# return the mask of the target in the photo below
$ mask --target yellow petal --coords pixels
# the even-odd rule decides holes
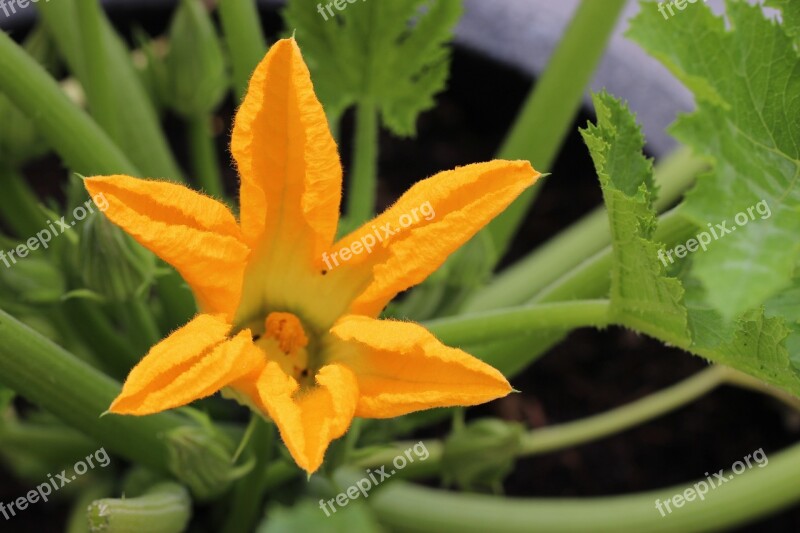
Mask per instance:
[[[283,440],[296,463],[310,474],[317,470],[322,464],[325,452],[331,441],[343,435],[347,430],[352,420],[356,405],[358,394],[355,376],[346,366],[337,364],[325,366],[316,374],[316,386],[306,391],[298,391],[299,386],[296,380],[284,373],[277,363],[269,361],[258,381],[258,393],[264,408],[277,425]]]
[[[308,69],[294,39],[284,39],[275,44],[255,70],[246,96],[236,116],[231,147],[241,178],[240,196],[242,229],[250,246],[256,248],[257,243],[279,238],[289,241],[308,241],[317,258],[333,240],[338,222],[342,180],[342,171],[336,145],[330,132],[324,111],[314,92]]]
[[[491,366],[460,350],[443,345],[426,329],[415,323],[372,319],[367,317],[350,315],[341,319],[330,331],[336,336],[357,346],[356,352],[338,358],[356,373],[360,397],[355,416],[367,418],[390,418],[433,407],[468,406],[487,402],[507,395],[512,389],[503,375]]]
[[[386,212],[338,242],[327,253],[335,253],[355,242],[376,241],[375,234],[383,239],[372,252],[355,255],[346,263],[347,267],[361,270],[360,276],[369,284],[352,304],[351,313],[376,316],[395,295],[421,282],[439,267],[447,257],[467,241],[493,218],[501,212],[525,189],[534,183],[540,175],[527,161],[497,161],[475,164],[444,172],[415,184]],[[391,229],[395,234],[387,235]]]
[[[230,320],[239,302],[245,265],[249,250],[244,243],[235,218],[223,204],[178,184],[138,179],[126,176],[104,176],[85,179],[84,184],[92,196],[102,194],[107,202],[106,216],[144,246],[177,269],[191,287],[202,311],[214,314],[224,313]]]
[[[222,318],[209,315],[200,315],[156,345],[130,373],[119,396],[115,399],[108,411],[118,414],[146,415],[185,405],[193,401],[213,394],[230,383],[263,367],[263,361],[252,351],[247,348],[253,345],[249,330],[242,331],[231,340],[226,340],[230,327]]]

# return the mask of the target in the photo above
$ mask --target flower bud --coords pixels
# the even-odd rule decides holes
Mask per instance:
[[[209,113],[218,106],[229,87],[229,79],[222,49],[219,39],[209,15],[199,0],[182,0],[173,18],[170,30],[170,49],[166,59],[167,69],[167,97],[171,108],[186,118]]]
[[[199,500],[211,500],[226,492],[234,481],[248,472],[252,466],[238,467],[233,464],[234,447],[232,442],[226,440],[223,436],[212,433],[209,429],[197,426],[186,426],[170,431],[166,438],[169,457],[169,467],[171,472],[190,488],[194,496]]]
[[[80,242],[80,258],[82,279],[86,287],[113,302],[124,301],[135,295],[138,291],[151,282],[155,269],[155,260],[153,255],[139,245],[115,226],[103,215],[93,211],[83,223],[83,230]]]
[[[495,419],[480,419],[455,431],[445,440],[442,458],[442,465],[445,478],[466,490],[497,489],[502,486],[502,482],[513,469],[515,460],[520,449],[524,428],[521,424]]]

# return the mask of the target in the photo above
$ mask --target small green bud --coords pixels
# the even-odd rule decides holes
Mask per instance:
[[[202,501],[214,499],[227,491],[235,480],[247,473],[253,465],[235,466],[233,459],[235,451],[233,443],[211,429],[197,426],[187,426],[173,430],[166,435],[170,471],[189,487],[196,498]]]
[[[15,301],[26,304],[39,305],[50,304],[58,302],[66,291],[66,283],[60,270],[52,263],[43,259],[31,258],[25,258],[8,267],[0,263],[0,285],[2,285],[2,292],[13,296]]]
[[[85,221],[80,241],[80,264],[83,281],[87,288],[113,302],[124,301],[135,295],[153,280],[155,268],[154,256],[129,237],[99,213],[93,211]]]
[[[186,118],[210,113],[218,106],[229,87],[229,79],[221,44],[209,15],[199,0],[182,0],[173,18],[170,30],[170,49],[166,59],[167,69],[167,90],[170,107]]]
[[[192,515],[192,502],[187,489],[176,483],[164,482],[149,488],[146,493],[136,497],[108,498],[93,501],[87,509],[88,529],[91,533],[136,532],[144,531],[162,533],[182,532],[186,531]]]
[[[446,480],[453,481],[460,487],[466,490],[475,490],[490,489],[498,491],[504,479],[512,470],[521,445],[521,440],[525,430],[521,424],[495,419],[480,419],[454,431],[445,441],[442,458],[442,465]]]

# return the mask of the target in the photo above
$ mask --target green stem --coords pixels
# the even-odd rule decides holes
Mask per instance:
[[[589,300],[563,302],[491,311],[472,315],[462,315],[426,322],[425,326],[445,344],[456,345],[463,345],[487,342],[508,337],[538,329],[591,327],[603,327],[609,324],[609,300]]]
[[[28,116],[42,136],[64,160],[67,166],[84,175],[124,173],[138,175],[137,169],[119,148],[87,114],[71,102],[48,72],[32,58],[5,33],[0,31],[0,91],[6,94],[13,103]]]
[[[550,169],[581,105],[585,89],[589,84],[623,9],[627,2],[623,0],[583,0],[567,28],[546,69],[535,85],[498,154],[499,159],[527,159],[542,172]],[[541,182],[524,193],[487,227],[498,250],[498,256],[502,257],[541,187]]]
[[[262,508],[262,501],[268,487],[269,480],[267,476],[275,445],[275,427],[263,419],[260,415],[253,412],[252,416],[258,419],[247,447],[249,454],[255,456],[256,463],[252,471],[238,481],[235,487],[232,500],[232,507],[229,512],[227,520],[222,529],[222,533],[237,533],[247,531],[253,531]]]
[[[383,525],[394,531],[412,531],[419,533],[446,531],[472,532],[499,531],[506,533],[545,531],[549,533],[570,533],[578,531],[613,531],[618,533],[663,532],[687,533],[722,530],[766,515],[786,507],[800,499],[800,485],[795,477],[800,465],[800,444],[770,458],[765,468],[755,467],[733,477],[731,481],[708,491],[702,501],[688,501],[680,508],[672,507],[672,512],[664,516],[656,509],[656,500],[664,502],[692,487],[696,481],[691,481],[672,487],[630,495],[608,497],[555,499],[551,498],[506,498],[449,492],[415,486],[404,482],[391,483],[370,497],[369,502]],[[409,509],[413,509],[414,521],[408,521]],[[708,465],[710,470],[723,465]]]
[[[488,286],[474,294],[465,307],[465,311],[472,312],[516,305],[529,300],[568,271],[610,244],[611,238],[607,220],[607,212],[604,207],[600,207],[588,214],[532,253],[494,278]],[[674,203],[693,182],[695,177],[706,165],[702,159],[696,156],[687,148],[680,148],[657,166],[654,178],[660,190],[654,207],[660,212]]]
[[[194,174],[198,183],[206,194],[219,198],[225,198],[219,162],[216,151],[212,126],[212,116],[204,115],[189,120],[188,124],[190,147]]]
[[[569,327],[556,327],[549,330],[539,329],[534,334],[526,335],[521,334],[491,343],[484,343],[472,345],[465,348],[471,353],[479,357],[510,377],[516,375],[553,346],[562,340],[569,331]],[[610,286],[610,273],[612,265],[612,251],[610,246],[557,280],[528,302],[529,305],[550,303],[581,298],[600,298],[607,297]],[[659,226],[654,237],[656,241],[673,245],[684,241],[696,233],[696,227],[674,209],[660,218]]]
[[[42,425],[10,421],[8,422],[0,422],[0,443],[5,454],[12,457],[18,452],[27,455],[34,455],[52,465],[64,464],[74,461],[76,457],[84,457],[98,448],[97,443],[93,441],[74,429],[58,424]]]
[[[181,418],[173,414],[166,413],[140,418],[112,415],[100,417],[119,393],[120,385],[0,310],[0,379],[7,386],[35,404],[49,411],[69,425],[83,432],[117,454],[160,471],[168,471],[166,442],[159,436],[184,424]]]
[[[523,437],[521,447],[518,453],[519,457],[536,455],[591,442],[636,426],[677,409],[701,397],[729,380],[732,370],[726,367],[712,366],[674,385],[628,404],[603,413],[575,421],[551,426],[530,431]],[[425,446],[429,453],[429,457],[414,468],[403,474],[407,477],[429,476],[439,472],[444,445],[440,440],[425,441]],[[391,449],[382,450],[356,462],[359,467],[373,467],[389,463],[399,451],[407,448],[414,443],[402,442],[393,445]]]
[[[188,491],[177,483],[162,483],[151,488],[142,496],[131,498],[97,500],[88,507],[88,516],[91,532],[119,533],[139,532],[158,533],[180,533],[185,531],[191,517],[191,501]]]
[[[377,187],[378,145],[379,127],[378,112],[374,105],[368,102],[361,102],[356,108],[356,135],[354,150],[352,175],[348,194],[347,215],[351,227],[357,227],[372,218],[375,212]]]
[[[261,28],[259,14],[255,0],[221,0],[219,6],[219,13],[225,38],[230,54],[233,70],[234,83],[239,99],[243,98],[248,86],[250,77],[258,63],[263,57],[267,49],[266,40]]]
[[[76,10],[82,45],[83,63],[86,67],[85,89],[91,113],[97,122],[108,134],[111,139],[120,145],[119,122],[114,97],[115,93],[110,72],[103,67],[109,61],[106,55],[108,50],[104,38],[103,16],[100,3],[95,0],[77,0],[76,5]]]
[[[0,196],[0,211],[4,223],[21,239],[26,239],[33,236],[39,231],[46,226],[47,219],[39,205],[39,201],[35,193],[28,184],[22,174],[18,170],[2,169],[0,173],[0,185],[2,189]]]
[[[701,397],[727,381],[729,369],[725,367],[712,366],[677,384],[621,407],[577,421],[552,426],[529,432],[523,439],[519,456],[530,456],[589,442],[620,432],[675,410]]]
[[[100,9],[96,9],[90,14],[94,27],[88,30],[101,32],[100,38],[92,38],[94,42],[102,41],[102,50],[84,50],[81,34],[86,29],[81,24],[79,7],[90,10],[91,6],[79,6],[80,2],[91,2],[98,4],[96,0],[76,0],[64,2],[39,2],[36,9],[71,71],[91,93],[101,99],[101,125],[109,127],[114,133],[111,138],[115,143],[130,159],[138,172],[130,172],[118,165],[110,170],[77,167],[67,159],[67,166],[85,175],[126,173],[139,177],[157,177],[183,182],[182,175],[171,151],[152,101],[134,65],[127,46]],[[101,79],[100,86],[110,84],[114,89],[97,95],[98,88],[92,78]],[[99,148],[73,130],[72,135],[92,149]],[[110,115],[116,117],[116,123],[108,123]],[[60,152],[59,145],[52,145]],[[68,122],[61,127],[70,127]],[[102,78],[98,71],[103,71]]]

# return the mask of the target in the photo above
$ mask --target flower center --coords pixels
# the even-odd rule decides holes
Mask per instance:
[[[284,372],[293,377],[304,387],[308,386],[313,383],[314,378],[309,369],[309,356],[307,348],[309,344],[309,339],[301,322],[295,314],[284,312],[271,312],[264,321],[265,327],[263,335],[256,341],[256,345],[265,351],[269,359],[280,364]]]
[[[267,317],[265,321],[265,336],[276,340],[281,351],[287,355],[291,354],[297,350],[305,348],[308,344],[308,339],[300,321],[296,316],[290,313],[280,312],[272,312]]]

